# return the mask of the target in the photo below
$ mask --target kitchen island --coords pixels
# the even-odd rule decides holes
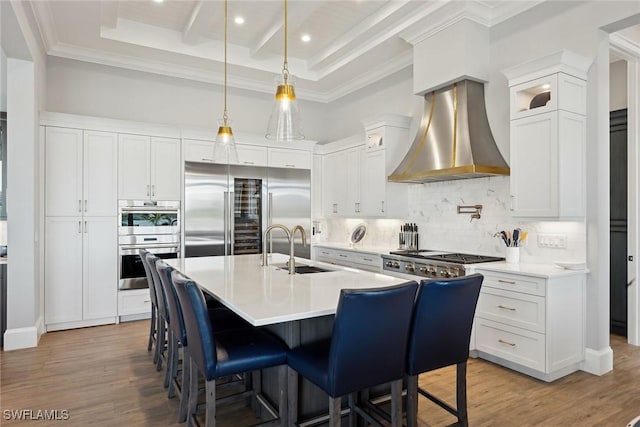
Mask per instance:
[[[406,280],[385,275],[296,258],[296,265],[316,266],[330,271],[291,275],[284,268],[290,256],[280,254],[271,254],[268,267],[261,267],[261,255],[247,255],[167,259],[170,265],[190,278],[199,285],[201,289],[218,299],[226,306],[254,326],[263,326],[283,340],[291,347],[331,336],[333,322],[341,289],[373,288],[403,284]],[[289,370],[289,405],[298,401],[298,414],[300,419],[321,415],[327,411],[328,399],[326,394],[303,378],[299,379],[294,371]],[[278,394],[276,370],[265,370],[262,375],[262,391],[274,403]]]

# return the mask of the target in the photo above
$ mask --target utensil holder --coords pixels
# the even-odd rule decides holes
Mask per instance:
[[[520,248],[518,247],[506,247],[506,260],[505,258],[506,263],[515,264],[519,263],[520,259]]]

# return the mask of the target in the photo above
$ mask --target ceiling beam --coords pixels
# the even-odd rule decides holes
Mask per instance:
[[[277,34],[280,33],[284,25],[284,20],[283,11],[277,14],[276,22],[268,28],[250,50],[250,54],[252,58],[260,58],[266,56],[266,47]],[[321,7],[323,6],[323,2],[318,1],[306,2],[303,1],[299,2],[292,2],[289,7],[288,16],[288,23],[294,22],[301,26],[307,19]]]
[[[189,19],[183,31],[183,42],[187,44],[193,45],[197,44],[201,37],[206,35],[207,31],[207,25],[210,17],[215,15],[214,12],[217,6],[215,1],[198,1],[193,8]]]

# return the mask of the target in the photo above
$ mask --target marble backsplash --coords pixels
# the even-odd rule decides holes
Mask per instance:
[[[405,222],[415,223],[419,226],[420,248],[498,256],[505,256],[505,244],[493,235],[498,231],[519,228],[530,233],[521,249],[521,262],[538,263],[551,263],[555,261],[584,261],[586,257],[586,225],[584,221],[527,221],[511,218],[509,208],[509,177],[490,177],[476,179],[420,184],[409,184],[409,217],[401,219],[325,219],[320,221],[321,234],[314,236],[316,242],[348,243],[351,230],[358,224],[367,223],[368,231],[363,243],[369,246],[397,247],[399,227]],[[566,236],[566,249],[538,247],[538,237],[540,233]],[[457,214],[457,205],[483,205],[481,218],[471,220],[471,214]]]

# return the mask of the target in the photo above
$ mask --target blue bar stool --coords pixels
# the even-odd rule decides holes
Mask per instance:
[[[407,426],[413,427],[417,426],[418,392],[457,417],[459,426],[468,426],[468,420],[466,394],[466,371],[472,325],[483,277],[478,273],[460,278],[437,280],[422,280],[414,308],[407,355]],[[418,386],[418,374],[456,364],[457,368],[456,390],[457,400],[457,410]]]
[[[356,402],[357,392],[374,386],[391,382],[392,398],[392,426],[402,426],[402,410],[401,395],[407,344],[412,309],[416,293],[417,282],[410,282],[403,285],[372,289],[343,289],[341,292],[331,339],[305,344],[291,350],[288,359],[289,366],[327,393],[329,397],[329,412],[330,426],[341,426],[341,397],[349,394],[350,426],[354,423],[358,414],[373,425],[381,425],[372,416],[364,411]]]
[[[162,287],[155,265],[160,258],[153,254],[148,252],[146,255],[147,264],[151,275],[154,288],[156,293],[157,307],[157,317],[158,321],[157,328],[157,336],[156,349],[157,355],[156,364],[156,368],[159,372],[162,368],[163,361],[167,356],[168,348],[166,336],[167,334],[167,326],[170,321],[170,317],[167,308],[167,299]],[[166,389],[169,385],[169,376],[165,375],[164,386]]]
[[[215,332],[212,321],[208,315],[204,295],[194,282],[174,271],[172,277],[184,319],[187,341],[187,353],[190,359],[189,421],[194,423],[197,408],[198,386],[198,373],[202,373],[206,381],[206,407],[205,411],[206,427],[216,426],[216,403],[245,398],[253,393],[252,389],[220,399],[216,399],[216,380],[220,378],[279,366],[280,393],[279,398],[278,419],[267,422],[268,425],[278,421],[284,426],[287,412],[286,388],[287,382],[287,346],[270,334],[256,328]],[[262,399],[257,399],[260,403],[265,404],[270,413],[277,413]]]
[[[155,288],[155,284],[149,268],[149,265],[145,255],[149,253],[146,249],[141,249],[139,253],[145,272],[150,293],[151,307],[151,314],[150,327],[147,351],[154,350],[153,355],[153,362],[157,363],[158,354],[157,350],[158,348],[157,344],[158,334],[158,320],[157,293]]]
[[[155,265],[164,292],[167,297],[167,307],[171,320],[168,330],[168,342],[167,371],[170,377],[168,397],[173,398],[176,392],[179,394],[180,402],[178,422],[186,422],[189,384],[189,358],[184,356],[188,345],[182,310],[179,305],[177,294],[173,284],[171,273],[175,270],[160,258]],[[208,308],[208,314],[216,331],[249,328],[252,326],[227,309],[219,308]],[[181,345],[183,349],[182,368],[182,381],[178,384],[179,350]]]

